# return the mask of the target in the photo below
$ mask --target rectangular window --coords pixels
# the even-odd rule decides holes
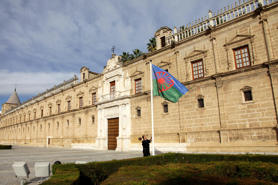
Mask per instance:
[[[85,73],[83,73],[83,81],[85,78]]]
[[[83,97],[79,97],[79,108],[83,107]]]
[[[234,52],[235,64],[237,69],[240,68],[248,66],[250,66],[251,62],[250,64],[250,58],[248,46],[242,46],[244,47],[237,48],[233,50]]]
[[[244,91],[244,96],[246,103],[248,101],[252,101],[253,99],[251,90],[248,90]]]
[[[69,112],[70,109],[71,111],[71,101],[69,101],[67,102],[68,106],[67,108]]]
[[[137,115],[139,118],[141,115],[141,109],[139,108],[136,109]]]
[[[165,37],[164,35],[162,38],[161,36],[161,47],[162,47],[166,46]]]
[[[36,119],[36,112],[34,112],[34,119]]]
[[[111,81],[113,82],[110,82],[110,96],[113,97],[115,96],[115,81]]]
[[[94,114],[91,118],[92,118],[92,124],[94,124],[95,120]]]
[[[57,108],[58,114],[60,113],[61,109],[60,108],[60,104],[57,104]]]
[[[52,113],[52,107],[49,107],[49,115],[53,114]]]
[[[43,117],[43,109],[41,109],[41,117]]]
[[[199,98],[198,100],[198,104],[199,108],[203,108],[204,106],[204,99],[203,98]]]
[[[202,58],[201,60],[195,61],[190,64],[192,64],[192,68],[193,80],[196,79],[204,77],[203,62]]]
[[[163,107],[164,113],[168,113],[168,104],[166,103],[162,105],[164,106]]]
[[[92,105],[95,105],[96,103],[96,93],[92,93]]]
[[[142,83],[141,78],[137,79],[135,81],[135,94],[143,92],[142,91]]]

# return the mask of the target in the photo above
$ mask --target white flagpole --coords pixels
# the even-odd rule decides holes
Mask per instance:
[[[152,60],[150,60],[150,75],[151,91],[151,114],[152,130],[152,154],[154,157],[155,153],[155,145],[154,130],[154,121],[153,114],[154,116],[153,109],[153,85],[152,70]]]

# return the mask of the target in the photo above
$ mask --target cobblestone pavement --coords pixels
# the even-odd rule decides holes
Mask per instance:
[[[29,179],[34,179],[34,166],[35,162],[43,161],[44,162],[50,162],[51,166],[57,159],[63,163],[68,163],[78,161],[105,161],[109,160],[131,158],[138,157],[142,156],[141,152],[125,152],[107,151],[85,150],[70,149],[60,148],[49,148],[31,147],[17,146],[13,146],[13,150],[0,150],[0,185],[16,185],[20,183],[16,178],[12,168],[12,164],[16,161],[26,161],[31,173]]]

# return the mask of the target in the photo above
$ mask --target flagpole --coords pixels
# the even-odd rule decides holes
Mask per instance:
[[[152,154],[154,157],[155,153],[155,145],[154,130],[154,121],[153,114],[154,116],[153,109],[153,85],[152,70],[152,61],[151,59],[149,63],[150,65],[150,76],[151,92],[151,114],[152,130]]]

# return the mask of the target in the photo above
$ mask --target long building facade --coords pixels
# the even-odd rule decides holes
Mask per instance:
[[[154,97],[154,119],[155,147],[159,151],[205,152],[278,152],[278,117],[277,113],[278,91],[278,2],[269,0],[247,0],[225,8],[214,15],[210,10],[207,17],[198,20],[188,25],[172,29],[163,26],[155,32],[156,44],[156,50],[128,62],[122,62],[120,56],[112,55],[102,73],[91,72],[87,67],[82,67],[80,71],[80,80],[75,77],[21,104],[15,91],[7,102],[2,107],[2,113],[0,117],[0,142],[12,144],[51,147],[55,146],[77,148],[126,151],[133,150],[141,150],[141,142],[137,139],[143,135],[151,136],[150,85],[149,61],[172,74],[190,90],[176,104],[166,101],[160,97]]]

